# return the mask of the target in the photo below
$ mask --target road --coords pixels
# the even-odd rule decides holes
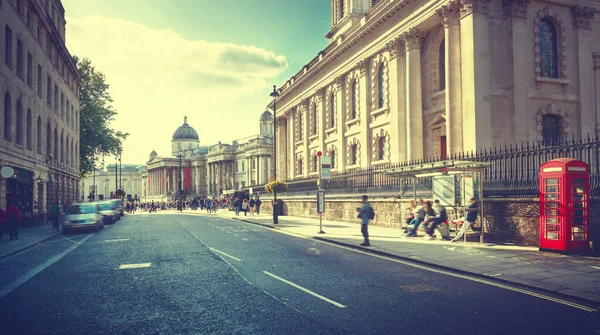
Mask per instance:
[[[64,234],[14,256],[0,260],[0,334],[373,334],[567,334],[600,334],[600,314],[594,308],[542,295],[535,296],[418,266],[412,265],[314,240],[282,233],[274,230],[209,214],[150,214],[137,212],[98,233]]]

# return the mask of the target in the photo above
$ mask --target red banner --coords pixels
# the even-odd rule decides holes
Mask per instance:
[[[191,188],[191,168],[190,166],[186,166],[184,169],[184,189],[190,190]]]

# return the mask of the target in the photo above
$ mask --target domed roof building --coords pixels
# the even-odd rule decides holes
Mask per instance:
[[[200,143],[198,134],[196,130],[188,124],[187,119],[187,115],[184,118],[184,123],[175,130],[172,137],[172,156],[178,156],[180,150],[185,152],[192,151],[199,146]]]

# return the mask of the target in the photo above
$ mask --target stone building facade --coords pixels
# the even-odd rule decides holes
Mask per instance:
[[[183,124],[174,133],[172,139],[172,148],[170,156],[161,157],[153,150],[147,163],[148,168],[143,174],[144,184],[142,188],[143,199],[164,201],[173,199],[182,193],[188,198],[196,196],[218,196],[238,190],[248,190],[253,187],[258,190],[268,182],[271,176],[272,167],[273,115],[267,111],[260,116],[260,134],[236,140],[229,144],[220,143],[208,146],[201,146],[198,134],[195,129],[188,124],[186,116]]]
[[[2,117],[0,117],[0,166],[11,166],[15,172],[13,178],[0,178],[0,207],[6,207],[7,202],[15,201],[24,213],[42,212],[55,203],[63,205],[77,200],[79,192],[79,93],[80,85],[75,62],[65,46],[65,12],[60,0],[2,0],[0,4],[0,44],[2,48],[0,70],[0,105]]]
[[[278,174],[284,181],[312,177],[318,174],[316,152],[321,151],[332,157],[332,172],[342,172],[358,168],[453,154],[536,140],[552,145],[564,136],[593,134],[599,129],[600,117],[600,22],[596,13],[600,8],[598,2],[586,0],[537,1],[523,0],[332,0],[332,29],[326,34],[330,44],[278,89],[277,112]]]
[[[97,169],[95,173],[91,173],[81,180],[81,190],[80,199],[87,202],[95,188],[96,200],[112,199],[117,189],[122,188],[125,193],[124,199],[137,200],[143,200],[143,183],[142,172],[147,168],[143,165],[137,165],[125,164],[121,165],[115,164],[109,164],[105,169]]]

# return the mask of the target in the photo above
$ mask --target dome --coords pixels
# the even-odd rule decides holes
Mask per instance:
[[[195,129],[188,125],[187,122],[187,117],[184,117],[184,122],[174,133],[172,139],[172,141],[198,141],[199,143],[199,138],[198,134]]]
[[[269,111],[264,111],[266,112],[263,112],[260,118],[260,121],[267,121],[272,120],[273,116]]]

